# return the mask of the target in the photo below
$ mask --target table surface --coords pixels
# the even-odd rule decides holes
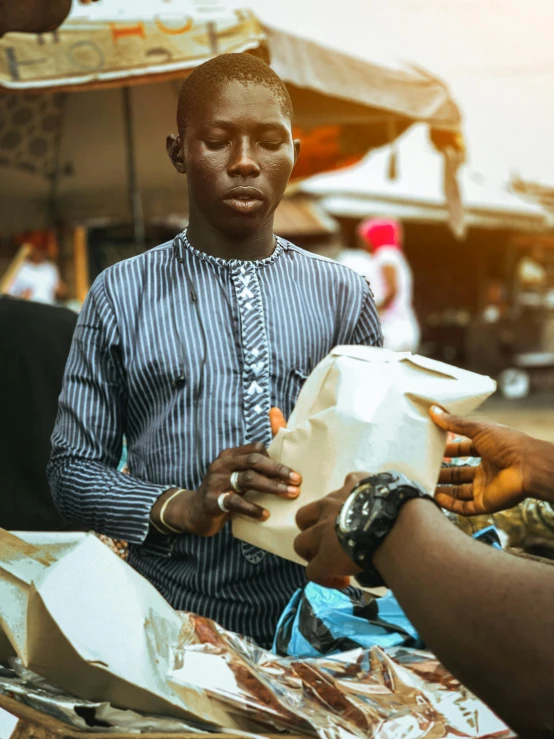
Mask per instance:
[[[232,734],[202,734],[185,732],[136,734],[78,730],[59,720],[7,696],[0,694],[0,707],[19,718],[20,720],[11,739],[138,739],[142,737],[146,739],[200,739],[204,736],[211,739],[239,739]],[[266,734],[267,739],[305,739],[305,737],[282,734]]]

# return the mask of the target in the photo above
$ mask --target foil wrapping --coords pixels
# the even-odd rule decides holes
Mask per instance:
[[[183,614],[183,626],[178,644],[174,647],[170,683],[176,691],[180,685],[193,684],[206,690],[212,698],[224,702],[229,709],[259,725],[298,734],[318,735],[322,739],[393,739],[439,739],[443,737],[514,737],[512,733],[498,717],[454,678],[430,652],[404,648],[356,650],[331,657],[303,660],[280,658],[258,647],[250,640],[226,631],[210,620],[190,614]]]

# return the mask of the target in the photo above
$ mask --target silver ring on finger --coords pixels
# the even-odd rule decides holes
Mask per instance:
[[[217,500],[217,504],[221,511],[225,513],[229,513],[230,509],[227,507],[225,502],[227,498],[232,494],[230,493],[223,493],[221,494],[220,494]]]
[[[240,486],[239,481],[239,471],[235,471],[231,474],[230,479],[230,484],[232,488],[237,494],[241,494],[244,492]]]

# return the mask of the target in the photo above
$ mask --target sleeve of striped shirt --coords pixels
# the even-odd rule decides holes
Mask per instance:
[[[352,344],[383,347],[383,338],[380,321],[372,293],[368,283],[364,279],[364,284],[365,292],[359,317],[354,332],[352,340]]]
[[[66,368],[56,424],[52,438],[52,454],[48,469],[48,477],[55,502],[63,516],[72,521],[77,521],[98,532],[133,543],[142,543],[148,534],[150,511],[157,497],[169,487],[152,484],[117,471],[125,423],[126,390],[119,352],[119,332],[114,312],[104,288],[103,275],[99,276],[90,290],[78,320]]]

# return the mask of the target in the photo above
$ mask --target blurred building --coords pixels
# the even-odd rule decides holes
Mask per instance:
[[[394,144],[371,153],[362,163],[335,173],[323,174],[303,181],[301,191],[317,199],[324,209],[340,222],[343,245],[357,247],[356,226],[362,218],[390,216],[402,221],[405,239],[405,253],[413,269],[415,281],[415,308],[422,327],[422,349],[425,353],[459,364],[466,364],[468,329],[471,323],[487,306],[490,284],[496,281],[502,285],[508,302],[513,304],[517,287],[517,266],[524,254],[550,227],[549,215],[541,205],[521,197],[499,184],[491,182],[467,165],[461,166],[458,179],[464,216],[464,236],[457,237],[449,227],[447,203],[444,192],[444,163],[430,142],[425,128],[415,126]],[[517,342],[519,351],[531,349],[535,340],[525,331]]]

